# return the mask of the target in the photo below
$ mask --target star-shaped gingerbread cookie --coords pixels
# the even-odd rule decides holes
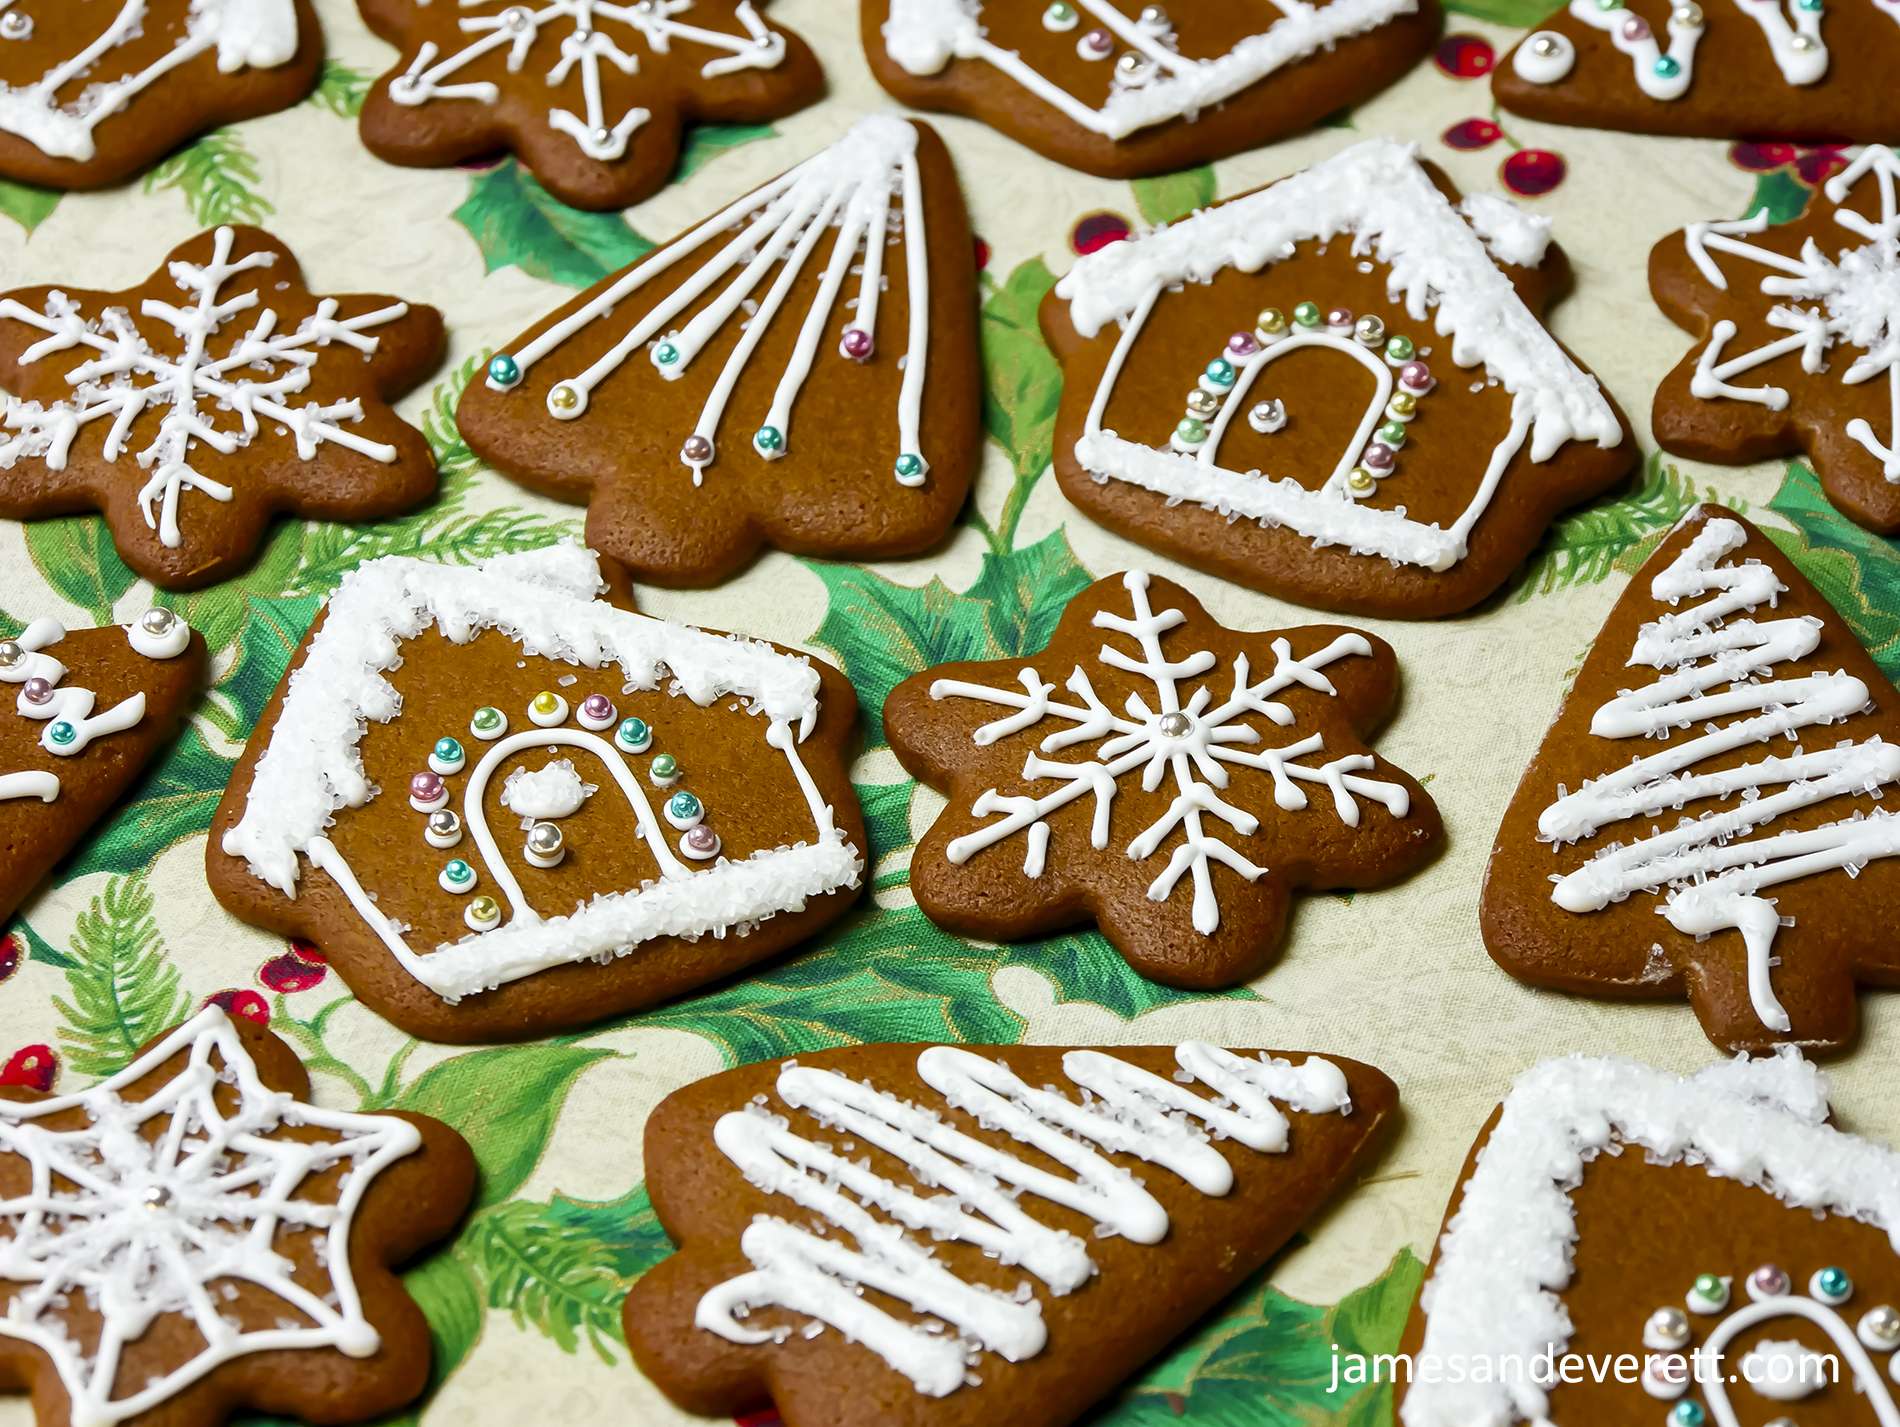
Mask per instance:
[[[309,90],[323,61],[323,36],[308,0],[0,0],[0,178],[61,188],[93,188],[120,181],[206,129],[282,110],[294,104]]]
[[[274,513],[335,521],[392,516],[426,497],[435,487],[435,461],[425,438],[386,404],[433,367],[443,349],[443,324],[437,310],[378,295],[321,297],[306,290],[297,261],[282,243],[259,229],[222,227],[180,245],[144,285],[116,292],[31,287],[0,295],[0,387],[8,391],[0,433],[0,516],[23,520],[90,510],[103,511],[121,557],[139,574],[171,590],[193,589],[228,578],[251,557]]]
[[[369,28],[403,51],[395,67],[377,82],[364,106],[360,126],[364,145],[387,162],[434,168],[503,149],[512,150],[552,194],[575,207],[603,211],[626,208],[659,190],[677,163],[683,131],[690,123],[757,124],[786,115],[818,99],[825,82],[817,59],[799,36],[765,21],[751,0],[545,0],[462,0],[453,4],[414,0],[357,0]]]
[[[1031,659],[946,664],[907,679],[887,699],[883,719],[891,745],[909,772],[948,793],[949,804],[920,842],[911,865],[911,887],[923,911],[954,932],[1011,941],[1091,919],[1141,975],[1203,991],[1247,981],[1266,967],[1279,943],[1294,888],[1369,888],[1408,873],[1430,855],[1443,833],[1436,807],[1415,780],[1370,752],[1363,740],[1390,712],[1398,687],[1397,657],[1383,640],[1337,625],[1243,634],[1220,626],[1187,590],[1138,571],[1099,580],[1070,601],[1046,650]]]
[[[209,1005],[191,1020],[150,1042],[124,1070],[91,1089],[57,1096],[17,1087],[0,1089],[0,1270],[0,1384],[30,1388],[38,1427],[215,1427],[240,1408],[340,1424],[378,1416],[412,1401],[428,1383],[430,1327],[393,1270],[453,1229],[475,1189],[475,1163],[468,1144],[445,1123],[409,1112],[351,1113],[309,1104],[309,1078],[288,1045],[263,1028]]]
[[[1808,455],[1830,500],[1854,521],[1882,534],[1900,533],[1900,205],[1895,202],[1900,159],[1886,148],[1868,147],[1846,170],[1829,178],[1795,222],[1771,227],[1765,210],[1740,221],[1695,223],[1663,239],[1650,253],[1650,285],[1663,312],[1701,340],[1660,384],[1651,421],[1659,444],[1675,454],[1716,462],[1745,463],[1799,453]]]

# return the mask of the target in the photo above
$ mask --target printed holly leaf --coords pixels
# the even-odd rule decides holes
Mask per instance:
[[[30,238],[35,229],[54,211],[64,194],[59,190],[0,179],[0,212],[20,225]]]
[[[557,1224],[585,1231],[595,1242],[603,1262],[628,1283],[674,1252],[673,1245],[658,1221],[643,1183],[621,1198],[605,1202],[574,1200],[557,1193],[548,1207],[549,1218]]]
[[[251,189],[260,179],[255,158],[232,129],[220,129],[209,133],[162,161],[145,178],[144,191],[149,194],[161,189],[179,189],[199,227],[257,224],[276,211],[273,205]]]
[[[1052,459],[1054,425],[1062,388],[1061,372],[1043,340],[1036,313],[1043,298],[1057,280],[1038,256],[1020,264],[981,306],[980,334],[985,381],[984,418],[989,435],[1002,447],[1019,479],[1040,476]]]
[[[1216,178],[1211,164],[1190,170],[1131,181],[1138,209],[1143,219],[1150,225],[1159,225],[1176,221],[1213,202],[1217,191]]]
[[[423,1312],[429,1326],[433,1350],[428,1387],[419,1403],[427,1404],[441,1385],[466,1357],[482,1333],[484,1306],[479,1286],[460,1254],[452,1251],[426,1255],[417,1266],[402,1275],[403,1286]],[[405,1427],[419,1419],[420,1405],[379,1427]],[[247,1427],[260,1427],[247,1421]]]
[[[1553,526],[1540,552],[1529,561],[1517,597],[1519,603],[1577,585],[1599,585],[1613,573],[1634,574],[1678,519],[1698,501],[1727,504],[1745,514],[1747,503],[1725,500],[1712,485],[1701,492],[1672,465],[1664,465],[1661,453],[1651,453],[1643,486],[1626,496],[1593,502],[1569,514]]]
[[[62,598],[88,612],[97,626],[112,623],[115,603],[138,578],[118,555],[103,516],[84,515],[26,522],[23,533],[27,549],[44,580]]]
[[[1534,27],[1558,9],[1547,0],[1445,0],[1444,10],[1490,23],[1517,28]]]
[[[484,1209],[508,1199],[530,1175],[540,1158],[569,1090],[586,1069],[615,1053],[602,1048],[555,1044],[535,1044],[474,1052],[454,1057],[427,1069],[387,1107],[415,1111],[453,1124],[471,1145],[482,1176],[476,1209]]]
[[[469,198],[451,215],[473,236],[489,273],[513,264],[532,277],[585,289],[651,251],[655,246],[632,229],[618,213],[587,213],[561,203],[511,157],[472,178]]]
[[[1762,530],[1826,596],[1890,679],[1900,677],[1900,554],[1891,541],[1867,531],[1840,513],[1827,499],[1814,472],[1802,462],[1788,462],[1781,486],[1767,505],[1795,525],[1795,534],[1768,528]]]
[[[1141,1427],[1164,1423],[1246,1424],[1250,1427],[1383,1426],[1391,1421],[1390,1384],[1332,1388],[1334,1353],[1394,1353],[1424,1267],[1408,1248],[1401,1248],[1381,1277],[1330,1308],[1294,1300],[1267,1284],[1274,1266],[1267,1266],[1164,1358],[1152,1365],[1097,1420],[1097,1427]]]
[[[1136,974],[1098,929],[1090,928],[1037,940],[1014,943],[1001,949],[998,964],[1025,966],[1051,981],[1056,1004],[1083,1003],[1102,1006],[1127,1021],[1155,1009],[1184,1002],[1210,999],[1209,994],[1179,990]],[[1213,994],[1220,999],[1254,1000],[1256,994],[1243,985]]]
[[[194,998],[180,987],[180,973],[167,954],[152,913],[154,900],[140,872],[123,878],[113,877],[76,920],[69,946],[73,963],[65,975],[72,1001],[56,996],[52,1000],[63,1021],[57,1032],[69,1068],[80,1076],[107,1077],[129,1065],[144,1042],[188,1017]]]
[[[1772,226],[1793,221],[1800,216],[1811,196],[1811,191],[1784,169],[1759,175],[1751,203],[1744,217],[1753,217],[1757,212],[1767,211]]]
[[[1059,530],[1032,546],[984,556],[977,579],[966,593],[987,603],[986,618],[992,647],[1007,656],[1041,649],[1047,644],[1068,601],[1091,583],[1092,578],[1072,553],[1064,533]]]
[[[59,886],[93,873],[139,874],[175,843],[208,830],[218,801],[230,776],[232,763],[210,751],[198,727],[187,727],[183,734],[135,786],[120,813],[62,866],[56,875]],[[159,1022],[152,1032],[165,1029],[171,1022]]]
[[[869,841],[869,864],[874,870],[884,858],[910,843],[909,811],[916,785],[913,779],[887,785],[854,785],[864,817]]]
[[[317,84],[303,102],[309,105],[326,109],[339,118],[350,119],[358,118],[374,80],[373,76],[357,70],[334,59],[326,59]]]
[[[676,182],[683,181],[708,162],[731,149],[756,141],[776,136],[778,130],[771,124],[749,125],[718,125],[707,124],[693,126],[683,139],[680,160],[672,178]]]

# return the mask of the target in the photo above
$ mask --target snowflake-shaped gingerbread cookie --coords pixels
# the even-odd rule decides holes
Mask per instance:
[[[452,4],[414,0],[357,0],[370,28],[403,51],[397,64],[372,90],[361,117],[361,138],[372,152],[392,163],[435,168],[501,149],[511,149],[547,189],[569,205],[600,211],[623,209],[653,194],[676,168],[683,129],[690,123],[758,124],[791,113],[818,98],[825,82],[818,61],[800,37],[765,21],[753,0],[465,0]]]
[[[1650,255],[1651,291],[1667,316],[1703,339],[1665,379],[1656,394],[1652,422],[1663,448],[1698,460],[1741,463],[1804,452],[1811,459],[1828,498],[1855,522],[1885,535],[1900,531],[1900,202],[1895,197],[1900,161],[1890,149],[1869,146],[1848,168],[1828,179],[1798,220],[1771,228],[1766,210],[1740,221],[1695,223],[1661,241]]]
[[[308,0],[0,0],[0,178],[64,188],[97,188],[133,174],[200,131],[287,108],[309,91],[323,59],[323,38]]]
[[[27,519],[91,508],[104,512],[120,554],[138,573],[169,589],[192,589],[227,578],[253,553],[271,516],[281,511],[316,519],[364,520],[394,515],[435,489],[435,462],[425,438],[386,405],[437,361],[444,340],[437,311],[375,294],[320,298],[306,289],[296,260],[282,243],[259,229],[222,227],[181,244],[146,284],[116,293],[23,288],[0,296],[0,386],[8,390],[0,432],[0,516]]]
[[[127,1068],[92,1089],[55,1096],[14,1088],[0,1091],[0,1365],[0,1381],[33,1383],[41,1427],[109,1427],[129,1419],[212,1425],[243,1405],[342,1423],[376,1415],[409,1402],[428,1381],[428,1326],[390,1269],[452,1228],[474,1190],[474,1157],[448,1126],[416,1114],[351,1114],[308,1104],[308,1077],[290,1049],[268,1032],[212,1006],[147,1046]],[[34,1380],[50,1370],[58,1387]]]
[[[1443,831],[1437,810],[1418,782],[1372,754],[1361,740],[1390,710],[1399,684],[1396,657],[1383,641],[1349,628],[1322,626],[1255,634],[1224,629],[1180,586],[1133,571],[1098,581],[1070,602],[1047,649],[1034,658],[939,665],[900,684],[886,703],[883,720],[893,749],[912,774],[948,792],[949,806],[921,840],[911,865],[911,886],[924,912],[953,931],[1009,941],[1093,918],[1137,972],[1194,990],[1233,985],[1261,972],[1279,943],[1292,889],[1371,887],[1411,871],[1433,851]]]

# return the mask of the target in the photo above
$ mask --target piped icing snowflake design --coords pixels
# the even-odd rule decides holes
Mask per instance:
[[[1781,253],[1746,240],[1769,228],[1767,210],[1740,221],[1693,223],[1683,230],[1688,253],[1703,278],[1718,292],[1730,291],[1729,277],[1714,254],[1728,254],[1767,271],[1757,286],[1768,297],[1788,299],[1770,306],[1765,322],[1790,334],[1734,356],[1724,356],[1739,329],[1731,319],[1717,320],[1698,359],[1689,389],[1697,399],[1750,402],[1778,412],[1789,407],[1790,392],[1772,384],[1740,386],[1732,379],[1777,357],[1799,351],[1803,372],[1812,375],[1829,371],[1828,353],[1842,343],[1859,351],[1838,375],[1842,385],[1852,386],[1885,376],[1890,411],[1885,438],[1862,416],[1846,422],[1843,433],[1873,457],[1888,484],[1900,484],[1900,212],[1894,188],[1900,162],[1892,150],[1873,145],[1822,187],[1836,225],[1865,242],[1828,256],[1821,243],[1807,238],[1798,256]],[[1880,213],[1875,221],[1844,205],[1855,187],[1870,176],[1878,186]]]
[[[1571,441],[1592,440],[1606,451],[1623,443],[1622,423],[1592,377],[1577,367],[1519,296],[1498,262],[1529,268],[1541,264],[1549,241],[1548,224],[1492,195],[1473,195],[1455,209],[1403,144],[1376,138],[1285,180],[1080,259],[1055,288],[1077,333],[1086,340],[1119,321],[1119,338],[1097,384],[1073,458],[1096,482],[1125,481],[1168,498],[1295,531],[1313,542],[1443,573],[1467,557],[1470,538],[1520,451],[1543,464]],[[1206,282],[1228,266],[1248,273],[1291,256],[1303,240],[1329,241],[1350,234],[1351,253],[1388,265],[1388,295],[1450,342],[1452,364],[1478,366],[1513,397],[1510,425],[1497,434],[1468,504],[1448,528],[1369,502],[1391,472],[1417,402],[1437,381],[1406,337],[1402,345],[1354,324],[1349,312],[1338,330],[1324,325],[1319,303],[1302,303],[1292,324],[1276,309],[1253,315],[1204,373],[1189,376],[1189,412],[1165,450],[1126,438],[1104,424],[1109,405],[1140,336],[1165,293],[1187,281]],[[1222,441],[1240,414],[1262,435],[1277,430],[1286,418],[1277,401],[1248,403],[1248,393],[1281,355],[1310,345],[1326,345],[1368,368],[1375,390],[1334,468],[1315,490],[1291,476],[1233,469],[1220,463]]]
[[[739,32],[715,30],[690,22],[695,0],[630,0],[622,5],[604,0],[540,0],[466,13],[483,0],[464,0],[460,28],[471,40],[461,49],[446,55],[434,41],[424,42],[405,71],[389,83],[389,97],[398,105],[417,108],[437,99],[468,99],[492,106],[501,96],[497,84],[483,80],[457,80],[458,73],[490,51],[506,49],[508,72],[536,72],[551,91],[578,73],[583,86],[586,114],[578,115],[563,107],[549,108],[547,125],[570,138],[587,158],[607,163],[624,157],[630,136],[652,117],[650,109],[630,105],[618,114],[608,111],[602,89],[603,62],[627,77],[640,73],[640,51],[664,55],[676,44],[702,47],[714,53],[698,70],[702,78],[778,66],[785,56],[785,37],[766,26],[748,0],[740,0],[733,13]],[[557,25],[557,35],[543,42],[545,29]]]
[[[410,309],[401,302],[339,321],[337,299],[327,298],[293,331],[277,332],[278,317],[257,286],[219,298],[233,277],[274,267],[278,256],[267,249],[232,258],[236,235],[231,227],[220,227],[210,263],[172,262],[170,275],[188,299],[179,305],[146,298],[139,313],[168,323],[177,337],[176,351],[158,352],[140,333],[122,307],[88,315],[57,290],[38,313],[9,298],[0,300],[0,314],[48,334],[21,353],[22,365],[74,350],[86,355],[66,373],[73,397],[49,406],[7,398],[4,425],[20,434],[0,442],[0,471],[25,458],[41,459],[54,471],[64,470],[74,438],[90,422],[111,419],[103,455],[111,463],[128,454],[149,473],[138,495],[139,510],[167,548],[181,544],[179,497],[188,489],[228,503],[234,490],[205,471],[206,454],[228,455],[266,434],[260,419],[293,441],[298,459],[310,461],[324,442],[336,443],[387,465],[398,458],[395,446],[364,439],[347,428],[365,416],[361,399],[295,406],[291,399],[310,385],[310,370],[334,342],[364,354],[374,353],[379,339],[368,332],[403,317]],[[223,356],[212,356],[207,344],[242,314],[250,329]],[[134,449],[131,431],[142,415],[163,411],[150,444]],[[236,412],[241,429],[233,431],[219,425],[218,411]]]
[[[0,1200],[0,1277],[16,1288],[0,1321],[0,1335],[27,1341],[46,1353],[70,1398],[73,1427],[106,1427],[153,1410],[221,1365],[248,1352],[330,1347],[356,1359],[377,1353],[381,1336],[365,1317],[351,1267],[351,1228],[364,1196],[379,1172],[421,1147],[421,1133],[405,1119],[324,1110],[267,1087],[226,1014],[213,1005],[165,1037],[123,1071],[89,1090],[25,1103],[0,1097],[0,1151],[27,1161],[32,1179],[23,1194]],[[181,1315],[203,1339],[203,1348],[164,1374],[115,1397],[123,1352],[165,1315]],[[276,1327],[249,1330],[222,1311],[240,1286],[273,1294],[281,1306]],[[96,1339],[75,1338],[58,1313],[81,1297],[100,1317]],[[186,1065],[140,1100],[120,1094],[182,1052]],[[301,1197],[306,1181],[338,1165],[345,1167],[332,1200]],[[316,1239],[315,1268],[301,1267],[286,1254],[285,1234]],[[87,1123],[65,1130],[47,1123],[77,1111]],[[228,1111],[218,1103],[221,1086],[236,1091],[237,1104]],[[283,1136],[291,1128],[328,1132],[317,1138]]]
[[[1572,1198],[1591,1159],[1634,1149],[1647,1166],[1693,1165],[1709,1176],[1744,1183],[1792,1207],[1873,1225],[1900,1242],[1900,1154],[1829,1126],[1828,1082],[1790,1046],[1771,1057],[1718,1064],[1687,1078],[1618,1058],[1547,1060],[1517,1078],[1457,1198],[1419,1301],[1426,1320],[1417,1361],[1529,1363],[1540,1353],[1560,1361],[1576,1327],[1560,1294],[1570,1286],[1578,1216]],[[1882,1427],[1900,1424],[1892,1382],[1900,1380],[1900,1311],[1860,1289],[1841,1265],[1819,1266],[1800,1280],[1773,1261],[1774,1244],[1762,1244],[1760,1257],[1737,1263],[1713,1262],[1689,1282],[1627,1284],[1629,1298],[1661,1300],[1626,1350],[1643,1366],[1628,1392],[1659,1424],[1739,1427],[1734,1397],[1753,1398],[1749,1419],[1787,1421],[1775,1404],[1853,1393]],[[1575,1424],[1555,1380],[1500,1373],[1415,1376],[1398,1411],[1402,1427],[1466,1427],[1473,1422]],[[1829,1338],[1832,1364],[1788,1333],[1799,1319]]]
[[[1191,121],[1286,66],[1418,10],[1417,0],[1337,0],[1322,6],[1291,0],[1264,31],[1246,37],[1223,55],[1199,57],[1184,53],[1165,7],[1150,4],[1131,15],[1108,0],[1060,0],[1043,10],[1043,25],[1085,59],[1105,62],[1122,53],[1109,70],[1110,94],[1102,104],[1093,107],[1041,71],[1021,52],[990,40],[981,0],[893,0],[882,33],[888,56],[912,76],[934,77],[955,60],[988,64],[1089,133],[1116,140],[1180,118]]]
[[[958,835],[933,830],[913,863],[918,899],[932,915],[959,925],[952,874],[918,866],[936,858],[955,869],[1020,833],[1022,895],[1063,903],[1080,886],[1104,896],[1103,926],[1114,937],[1104,889],[1124,881],[1127,863],[1140,866],[1147,900],[1187,910],[1181,929],[1210,940],[1209,950],[1187,955],[1248,966],[1278,938],[1277,913],[1263,926],[1260,909],[1280,904],[1289,868],[1272,866],[1263,849],[1299,847],[1310,829],[1314,850],[1296,854],[1303,886],[1377,879],[1367,868],[1403,870],[1427,850],[1437,831],[1436,811],[1414,784],[1394,780],[1351,732],[1383,707],[1365,707],[1367,679],[1356,672],[1351,699],[1343,699],[1329,672],[1345,661],[1371,660],[1371,683],[1391,679],[1390,654],[1354,630],[1298,630],[1260,639],[1253,656],[1172,586],[1153,601],[1151,577],[1139,571],[1101,581],[1073,601],[1046,656],[1074,650],[1061,695],[1039,667],[999,661],[916,675],[886,703],[886,724],[906,765],[952,790]],[[1230,928],[1215,875],[1219,868],[1260,887]],[[968,730],[968,755],[958,747],[968,716],[939,712],[967,702],[1008,711]],[[1341,702],[1306,729],[1285,695],[1296,690],[1309,710],[1315,697]],[[1021,763],[984,752],[1004,743],[1024,750]],[[1066,818],[1065,848],[1055,853],[1053,818]],[[1089,659],[1081,653],[1092,629],[1107,635]],[[960,885],[1000,873],[978,862]],[[1092,802],[1086,823],[1063,810]],[[976,781],[1001,776],[1015,784],[1010,790]],[[1257,671],[1251,661],[1270,651],[1271,667]]]
[[[594,322],[607,322],[635,293],[711,243],[721,246],[691,278],[633,322],[605,355],[552,385],[545,400],[548,414],[562,423],[584,417],[595,388],[642,350],[661,377],[676,382],[735,323],[741,332],[678,455],[698,486],[719,458],[722,423],[730,398],[821,239],[836,228],[832,250],[762,424],[747,444],[764,461],[777,461],[791,452],[794,409],[847,281],[856,274],[849,315],[837,332],[839,355],[860,365],[877,359],[877,324],[888,244],[902,243],[906,264],[908,320],[902,350],[887,356],[903,369],[895,415],[899,451],[891,475],[899,486],[923,486],[930,466],[921,448],[920,426],[928,366],[930,295],[928,249],[915,126],[893,115],[875,114],[860,121],[839,142],[742,199],[622,275],[541,334],[491,360],[486,385],[503,394],[519,386],[527,373]],[[724,280],[723,290],[680,328],[675,319]]]
[[[218,72],[231,75],[247,68],[266,69],[287,63],[298,52],[299,28],[293,0],[190,0],[189,7],[177,0],[118,0],[115,14],[92,42],[46,71],[36,83],[10,89],[0,82],[0,130],[18,135],[50,157],[86,162],[95,157],[94,129],[172,71],[203,53],[215,51]],[[173,49],[135,73],[124,73],[113,52],[165,20],[184,15],[190,12]],[[68,6],[73,0],[0,0],[0,45],[32,39],[35,10],[52,5]],[[76,80],[100,75],[72,105],[61,102],[59,91]],[[94,0],[94,8],[109,9],[115,0]]]

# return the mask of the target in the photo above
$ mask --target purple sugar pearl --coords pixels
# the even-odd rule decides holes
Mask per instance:
[[[1376,441],[1368,444],[1361,456],[1361,463],[1370,470],[1383,472],[1392,469],[1395,463],[1395,454],[1391,448]]]
[[[1350,309],[1343,307],[1338,307],[1329,311],[1326,320],[1329,328],[1351,328],[1354,323],[1354,314]]]
[[[686,845],[697,852],[711,853],[718,845],[718,837],[709,826],[701,823],[688,831],[685,835]]]
[[[46,678],[36,676],[25,681],[22,690],[22,695],[29,704],[43,705],[51,701],[53,690],[52,685]]]
[[[582,703],[580,712],[583,716],[594,722],[605,722],[613,718],[615,711],[613,704],[606,696],[597,693],[588,696]]]
[[[1400,371],[1400,380],[1405,387],[1414,392],[1422,392],[1428,389],[1432,380],[1429,367],[1423,361],[1413,360],[1404,364]]]
[[[850,327],[845,330],[840,341],[840,352],[846,358],[855,361],[863,361],[872,354],[874,347],[873,339],[870,333],[858,327]]]
[[[1750,1276],[1751,1286],[1760,1294],[1770,1297],[1783,1296],[1789,1292],[1790,1284],[1787,1274],[1775,1264],[1770,1263],[1759,1266]]]
[[[1649,24],[1640,16],[1632,14],[1623,21],[1620,28],[1622,37],[1628,43],[1639,43],[1649,37],[1651,32]]]
[[[1254,355],[1258,350],[1259,344],[1250,332],[1236,331],[1228,340],[1227,349],[1230,354],[1243,358]]]
[[[440,799],[444,792],[444,785],[441,778],[432,771],[423,771],[414,775],[410,782],[410,795],[413,800],[423,803],[433,803]]]

